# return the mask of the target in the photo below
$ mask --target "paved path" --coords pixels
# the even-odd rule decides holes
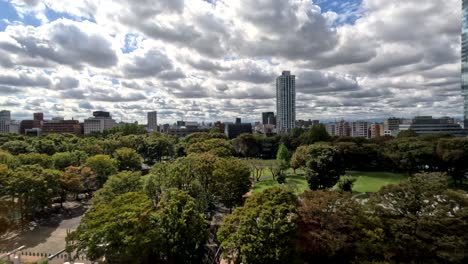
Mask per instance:
[[[67,234],[67,229],[75,230],[80,222],[82,216],[86,209],[81,204],[75,203],[71,203],[69,213],[58,214],[46,220],[41,222],[42,223],[34,228],[34,229],[13,235],[7,238],[0,238],[0,251],[10,251],[24,245],[26,248],[22,252],[27,252],[47,254],[53,254],[65,248],[65,238]]]

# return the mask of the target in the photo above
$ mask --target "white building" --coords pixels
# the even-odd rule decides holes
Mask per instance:
[[[103,132],[108,129],[110,129],[116,126],[117,125],[116,121],[112,119],[112,118],[108,112],[104,112],[98,111],[97,112],[93,112],[93,117],[84,120],[84,135],[99,132]]]
[[[291,75],[289,71],[283,71],[281,76],[277,77],[276,81],[277,117],[276,121],[278,133],[286,133],[295,127],[296,116],[295,97],[295,75]]]
[[[147,130],[150,132],[154,132],[158,130],[157,119],[157,112],[155,111],[151,112],[148,112],[147,117]]]

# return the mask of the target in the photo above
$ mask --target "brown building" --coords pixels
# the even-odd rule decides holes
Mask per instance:
[[[27,129],[32,129],[34,126],[34,120],[22,120],[20,123],[20,134],[23,134],[24,135]]]
[[[56,133],[68,133],[77,135],[81,135],[82,133],[82,127],[79,122],[80,121],[74,120],[50,120],[52,121],[47,121],[43,122],[42,128],[42,132],[43,134]]]

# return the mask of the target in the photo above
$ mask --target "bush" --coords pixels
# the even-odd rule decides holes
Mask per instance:
[[[338,189],[343,192],[352,192],[352,188],[354,184],[357,179],[353,177],[349,176],[345,176],[340,179],[338,183]]]

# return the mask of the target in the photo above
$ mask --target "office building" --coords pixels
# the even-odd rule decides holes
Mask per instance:
[[[4,110],[0,111],[0,120],[11,121],[11,112],[7,110]]]
[[[276,123],[275,116],[274,112],[263,112],[262,115],[262,124],[265,125],[275,125]]]
[[[117,125],[116,121],[112,118],[109,112],[100,111],[97,111],[93,112],[93,117],[84,120],[83,129],[84,130],[84,134],[87,135],[93,133],[101,133],[116,126]]]
[[[464,100],[464,128],[468,130],[468,0],[463,0],[462,3],[462,45],[461,49],[462,49],[461,59],[462,65],[461,64],[462,76],[461,81],[462,89],[462,93]]]
[[[277,103],[276,101],[277,110],[276,125],[278,134],[290,132],[288,131],[295,127],[296,114],[295,103],[295,75],[291,75],[290,71],[283,71],[281,76],[277,77],[276,82],[276,95]]]
[[[431,116],[417,116],[408,123],[399,125],[400,131],[413,130],[417,135],[436,134],[449,134],[455,136],[465,136],[467,135],[466,131],[462,129],[460,125],[456,123],[454,119],[449,117],[435,118]]]
[[[67,133],[71,134],[80,135],[82,134],[82,131],[81,126],[78,120],[65,120],[62,118],[56,118],[52,120],[43,121],[42,126],[42,133],[44,134],[59,133],[59,134],[63,133]]]
[[[147,113],[147,131],[151,132],[155,132],[158,130],[157,119],[157,113],[156,111],[152,111]]]
[[[1,110],[3,111],[0,111],[0,134],[5,133],[9,133],[10,127],[11,118],[11,114],[10,111],[5,110]]]

